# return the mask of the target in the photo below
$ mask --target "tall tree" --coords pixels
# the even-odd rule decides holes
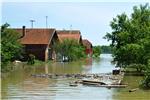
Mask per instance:
[[[4,68],[5,70],[4,65],[6,64],[11,61],[12,61],[16,59],[21,55],[22,51],[22,46],[19,41],[20,35],[20,34],[13,30],[8,28],[9,26],[9,24],[5,23],[7,24],[2,25],[1,28],[1,57],[2,65],[2,69]]]
[[[135,6],[134,8],[133,6],[133,13],[131,14],[131,18],[129,17],[124,13],[120,15],[116,15],[118,16],[115,18],[113,18],[113,20],[110,25],[112,29],[112,31],[111,33],[107,33],[105,37],[107,40],[111,40],[112,42],[111,47],[112,45],[113,49],[114,60],[117,64],[117,65],[121,67],[129,65],[134,63],[139,64],[144,64],[146,65],[148,61],[149,58],[150,60],[150,8],[148,4],[144,4],[146,5],[140,5],[140,7]]]

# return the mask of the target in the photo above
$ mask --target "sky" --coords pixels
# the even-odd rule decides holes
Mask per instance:
[[[103,38],[107,32],[111,32],[111,29],[109,25],[113,18],[117,16],[117,15],[125,12],[126,14],[130,16],[131,15],[133,6],[143,4],[145,4],[145,2],[64,2],[68,0],[66,0],[63,2],[59,2],[60,0],[56,0],[57,2],[55,2],[52,0],[53,2],[46,2],[38,0],[36,0],[41,2],[34,2],[35,0],[26,1],[26,2],[22,0],[19,0],[23,2],[18,2],[18,0],[14,0],[17,2],[13,2],[9,0],[4,0],[6,1],[1,4],[1,14],[2,16],[1,20],[1,24],[8,23],[10,24],[12,28],[21,28],[24,24],[27,28],[31,28],[31,24],[30,20],[33,19],[35,20],[33,27],[36,28],[45,28],[46,26],[46,16],[48,16],[47,23],[48,21],[48,27],[51,28],[55,28],[59,30],[65,29],[66,30],[71,30],[69,29],[76,30],[80,30],[82,35],[82,39],[87,39],[92,42],[93,45],[108,45],[111,43],[104,39]],[[80,0],[83,1],[85,0]]]
[[[149,2],[149,0],[3,0],[3,2]]]

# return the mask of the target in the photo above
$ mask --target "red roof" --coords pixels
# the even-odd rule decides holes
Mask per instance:
[[[80,31],[78,30],[65,30],[59,31],[61,30],[57,31],[57,33],[58,37],[61,42],[65,39],[73,39],[78,41],[79,44],[81,37]]]
[[[49,44],[55,32],[55,29],[25,29],[25,35],[22,39],[21,37],[21,43],[24,44]],[[23,30],[21,29],[15,29],[17,32],[18,30],[18,32],[23,34]]]
[[[83,45],[87,48],[92,48],[92,44],[89,40],[85,39],[82,40]]]

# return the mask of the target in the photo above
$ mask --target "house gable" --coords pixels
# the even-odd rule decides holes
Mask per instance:
[[[56,33],[57,31],[58,38],[61,43],[64,39],[70,39],[75,40],[79,43],[83,43],[81,42],[82,38],[81,34],[79,30],[57,30]]]

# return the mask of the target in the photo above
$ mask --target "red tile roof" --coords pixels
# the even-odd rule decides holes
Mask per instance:
[[[56,29],[37,29],[33,28],[35,29],[25,29],[25,35],[22,39],[21,37],[21,43],[24,44],[49,44],[54,34],[55,30]],[[23,34],[22,30],[23,31],[22,29],[15,29],[17,32],[18,30],[18,32]]]
[[[83,45],[87,48],[91,48],[92,47],[92,43],[88,40],[87,39],[83,39],[82,41]]]
[[[62,31],[58,30],[57,33],[58,37],[61,42],[65,39],[73,39],[78,41],[79,44],[81,37],[80,31],[78,30],[60,30]]]

